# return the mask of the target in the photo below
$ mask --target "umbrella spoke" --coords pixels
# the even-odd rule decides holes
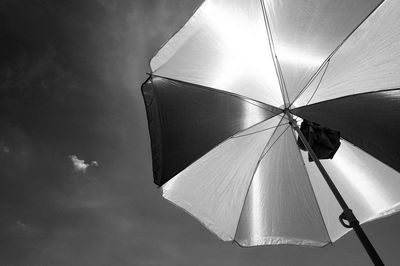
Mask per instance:
[[[253,132],[246,134],[237,135],[230,137],[233,138],[237,138],[247,136],[254,134],[260,133],[268,130],[271,130],[284,125],[288,125],[290,123],[283,123],[285,124],[280,124],[276,126],[271,127],[261,130]]]
[[[272,35],[269,21],[265,6],[264,0],[260,0],[261,6],[262,8],[265,25],[268,37],[269,45],[273,60],[276,74],[278,78],[281,92],[283,101],[284,102],[284,106],[287,107],[289,103],[289,97],[286,88],[285,83],[281,69],[279,63],[277,55],[276,57],[275,47]]]

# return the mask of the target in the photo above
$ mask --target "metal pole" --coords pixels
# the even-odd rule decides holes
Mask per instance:
[[[343,210],[343,213],[339,216],[339,220],[344,227],[349,228],[353,228],[368,254],[371,259],[375,265],[384,265],[378,254],[359,224],[359,222],[351,210],[346,203],[335,185],[323,166],[311,147],[306,138],[301,131],[296,122],[293,118],[288,109],[285,109],[285,113],[286,113],[289,119],[289,123],[296,132],[298,133],[299,137],[307,149],[309,154],[316,164],[332,192]],[[346,220],[349,223],[345,223]]]

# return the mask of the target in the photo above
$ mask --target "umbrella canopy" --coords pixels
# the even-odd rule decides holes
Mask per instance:
[[[148,118],[153,161],[154,182],[162,188],[164,197],[187,211],[223,240],[236,242],[243,246],[286,244],[322,246],[335,241],[350,230],[340,224],[338,219],[342,209],[314,163],[309,160],[307,152],[300,149],[297,140],[297,133],[290,124],[293,118],[306,120],[340,132],[341,144],[333,158],[321,161],[338,189],[361,223],[389,215],[400,209],[400,92],[400,2],[395,0],[380,1],[374,0],[288,0],[284,1],[262,0],[206,0],[189,20],[158,52],[151,61],[152,74],[142,87]]]

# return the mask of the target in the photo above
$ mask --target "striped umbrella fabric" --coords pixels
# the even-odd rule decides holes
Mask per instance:
[[[321,247],[335,241],[352,229],[341,226],[338,218],[342,210],[315,164],[309,161],[308,153],[300,149],[297,142],[298,134],[289,123],[292,116],[300,123],[303,119],[340,132],[341,144],[333,158],[321,161],[342,195],[361,223],[384,217],[400,210],[400,3],[395,0],[380,1],[376,0],[206,0],[181,29],[164,44],[150,62],[151,74],[142,86],[150,133],[153,164],[154,182],[161,187],[164,197],[191,214],[222,240],[236,242],[242,246],[289,244]]]

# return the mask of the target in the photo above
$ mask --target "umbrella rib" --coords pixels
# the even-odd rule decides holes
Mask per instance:
[[[283,100],[285,106],[286,108],[289,102],[290,104],[288,94],[286,88],[284,78],[282,73],[277,55],[276,55],[274,43],[270,26],[264,1],[260,0],[260,3],[262,8],[264,20],[265,25],[267,33],[271,55],[273,60],[276,74],[277,75]]]
[[[293,104],[304,92],[309,86],[319,73],[322,69],[331,59],[336,53],[343,45],[353,34],[372,14],[376,12],[377,9],[381,6],[384,1],[385,0],[382,0],[369,14],[369,15],[364,18],[346,37],[331,53],[325,60],[313,75],[303,88],[297,95],[294,99],[290,104],[288,108],[290,108]]]
[[[306,105],[306,106],[310,103],[312,99],[315,95],[320,86],[321,83],[329,66],[330,61],[329,59],[327,63],[324,71],[321,78],[318,83],[317,86],[314,91],[312,95],[308,101]]]
[[[280,123],[282,122],[283,118],[283,117],[279,120],[278,126],[276,126],[270,138],[265,145],[262,152],[261,153],[260,158],[259,158],[252,174],[250,182],[245,195],[239,217],[235,231],[234,238],[233,236],[233,240],[234,242],[237,234],[237,231],[239,226],[241,217],[245,204],[248,194],[254,178],[254,176],[256,172],[263,157],[262,156],[266,148],[269,144],[272,138],[276,132]]]
[[[273,146],[280,138],[286,131],[289,127],[289,125],[278,137],[270,146],[266,152],[265,150],[265,154],[263,151],[261,158],[261,160],[263,159],[272,148]]]
[[[284,123],[286,124],[280,124],[276,126],[267,128],[262,130],[257,131],[250,133],[237,136],[233,136],[230,138],[238,138],[247,136],[259,133],[273,129],[274,129],[281,126],[290,124],[288,123]]]
[[[329,234],[328,228],[327,228],[325,220],[322,214],[321,208],[318,201],[313,187],[308,172],[306,168],[305,163],[301,154],[301,153],[300,149],[298,145],[294,145],[297,147],[298,153],[302,162],[303,168],[307,176],[309,184],[313,193],[313,195],[318,207],[318,210],[320,214],[322,220],[328,237],[329,238],[329,242],[326,244],[331,243],[332,243],[332,241]],[[295,140],[296,140],[296,138],[292,127],[292,134]]]
[[[198,87],[200,89],[208,90],[217,93],[219,93],[235,97],[241,100],[260,108],[273,113],[278,114],[283,113],[283,110],[275,106],[250,98],[245,97],[239,94],[234,93],[217,89],[215,88],[205,86],[193,83],[179,80],[159,75],[151,73],[146,73],[152,77],[156,77],[168,80],[175,82],[186,84]],[[268,108],[264,107],[267,106]]]
[[[280,63],[278,59],[277,54],[276,56],[275,54],[277,63],[280,76],[281,76],[283,88],[284,92],[285,92],[288,103],[290,103],[290,101],[286,86],[286,84],[283,74]]]

